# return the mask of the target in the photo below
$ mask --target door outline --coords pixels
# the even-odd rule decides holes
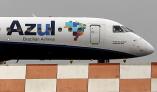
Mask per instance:
[[[90,43],[94,45],[96,45],[100,44],[100,34],[101,26],[96,24],[91,24],[90,27]],[[94,42],[96,43],[92,42],[92,35],[91,37],[92,33],[91,28],[93,26],[98,26],[99,28],[98,32],[99,30],[98,36],[99,34],[98,40],[99,38],[98,42]]]

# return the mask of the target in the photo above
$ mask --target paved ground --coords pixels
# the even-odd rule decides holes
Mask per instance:
[[[0,92],[157,92],[157,63],[145,64],[125,64],[115,63],[115,61],[112,61],[112,64],[93,64],[95,63],[89,64],[84,62],[80,64],[76,62],[73,64],[33,64],[19,65],[15,64],[3,65],[0,66]],[[80,63],[82,62],[81,60]]]

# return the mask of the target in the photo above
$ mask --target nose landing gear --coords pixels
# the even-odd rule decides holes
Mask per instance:
[[[0,57],[0,64],[6,64],[8,60],[11,60],[6,57]]]
[[[0,61],[0,64],[6,64],[6,61]]]
[[[110,63],[110,60],[108,59],[106,60],[98,60],[97,63]]]
[[[98,60],[97,63],[110,63],[110,60],[108,59],[106,60]],[[126,59],[123,59],[123,62],[126,63]]]

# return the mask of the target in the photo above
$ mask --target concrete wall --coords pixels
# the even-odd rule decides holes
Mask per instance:
[[[116,63],[111,63],[113,64],[64,64],[38,64],[16,65],[0,66],[0,92],[157,92],[157,63],[148,64],[144,65],[128,65]]]

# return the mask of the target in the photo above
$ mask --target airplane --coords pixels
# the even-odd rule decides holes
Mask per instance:
[[[10,60],[24,60],[98,60],[98,63],[102,63],[109,62],[110,59],[125,59],[139,57],[151,54],[154,52],[154,47],[149,43],[141,37],[134,33],[134,31],[127,27],[119,23],[112,20],[100,18],[76,17],[0,17],[0,62],[4,62]]]

